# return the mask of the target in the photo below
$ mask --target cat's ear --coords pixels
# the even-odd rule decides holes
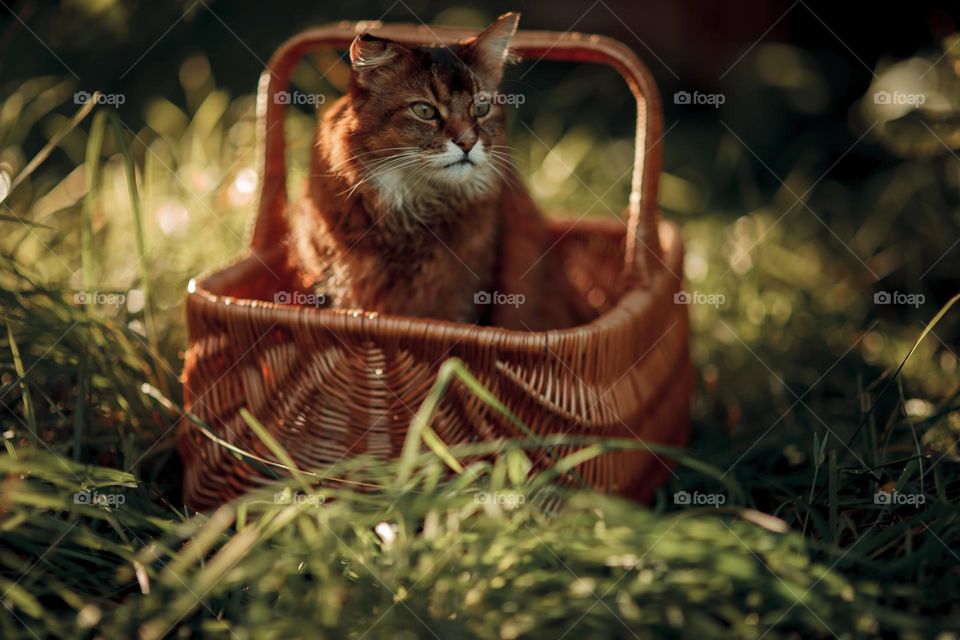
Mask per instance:
[[[389,67],[390,63],[395,63],[399,57],[403,47],[389,40],[371,35],[366,32],[356,37],[349,49],[351,64],[357,83],[365,87],[369,86]]]
[[[492,87],[498,85],[503,75],[503,68],[510,58],[509,47],[517,30],[520,14],[516,12],[510,12],[501,16],[481,33],[463,43],[464,50],[470,54],[472,66],[477,73]]]

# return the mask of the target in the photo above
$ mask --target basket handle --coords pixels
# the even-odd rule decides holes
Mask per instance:
[[[637,103],[636,135],[625,252],[625,272],[635,284],[644,285],[662,264],[658,224],[657,188],[662,159],[660,140],[663,129],[660,97],[651,73],[631,49],[619,41],[604,36],[542,31],[517,31],[511,44],[511,51],[525,57],[564,61],[599,63],[613,67],[624,77]],[[280,92],[287,91],[290,72],[307,50],[322,47],[347,49],[357,34],[368,32],[410,46],[429,44],[450,45],[477,34],[471,30],[404,24],[385,24],[378,22],[341,22],[307,30],[287,41],[275,52],[260,79],[257,101],[257,137],[264,142],[262,154],[258,157],[259,172],[262,177],[259,206],[251,237],[251,250],[256,253],[266,252],[283,240],[288,230],[285,208],[287,202],[284,128],[283,119],[286,103],[273,98]]]

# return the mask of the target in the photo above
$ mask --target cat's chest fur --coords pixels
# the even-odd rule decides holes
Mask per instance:
[[[330,198],[337,185],[317,182],[311,185],[310,196],[298,208],[294,229],[295,248],[302,286],[324,296],[329,306],[465,322],[481,321],[485,307],[474,303],[475,294],[493,289],[499,223],[494,204],[489,202],[458,206],[451,201],[433,204],[446,209],[429,212],[443,217],[428,224],[415,222],[404,225],[388,224],[383,215],[399,215],[394,211],[382,211],[358,198]]]

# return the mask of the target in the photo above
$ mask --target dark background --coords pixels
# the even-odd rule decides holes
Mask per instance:
[[[277,45],[298,30],[330,21],[380,18],[389,21],[449,21],[457,16],[452,6],[474,8],[491,17],[510,10],[522,12],[521,28],[602,33],[625,41],[645,57],[665,94],[681,82],[718,87],[724,84],[718,77],[758,40],[787,42],[809,50],[829,63],[838,86],[848,86],[851,97],[864,89],[872,69],[883,55],[907,56],[957,30],[960,4],[947,2],[876,2],[872,3],[702,0],[587,1],[447,2],[416,0],[370,2],[298,0],[263,2],[255,0],[192,0],[157,2],[44,2],[2,2],[30,27],[25,27],[7,11],[0,14],[4,53],[0,75],[3,80],[64,71],[62,66],[29,31],[35,32],[90,87],[139,95],[162,93],[164,88],[176,86],[175,73],[181,58],[198,49],[208,54],[220,84],[239,92],[252,91],[257,73]],[[136,74],[121,81],[117,78],[150,47]],[[661,64],[649,54],[651,49],[665,64]]]
[[[158,95],[183,103],[178,71],[185,58],[202,52],[209,60],[217,85],[236,95],[252,93],[263,64],[281,42],[301,29],[331,21],[367,19],[479,26],[504,11],[515,10],[522,12],[521,28],[592,32],[613,36],[634,47],[649,65],[663,93],[666,124],[684,118],[680,131],[714,126],[718,110],[706,107],[693,116],[689,107],[678,108],[670,98],[677,89],[727,93],[723,117],[774,170],[792,166],[801,151],[789,152],[796,137],[815,128],[824,133],[826,151],[847,149],[855,137],[847,123],[851,103],[866,92],[878,62],[937,48],[941,38],[957,30],[960,19],[960,4],[947,2],[890,2],[856,3],[770,0],[749,2],[712,0],[460,2],[420,0],[361,2],[343,0],[262,2],[254,0],[183,0],[163,2],[101,0],[53,2],[5,0],[6,11],[0,11],[0,89],[37,75],[76,73],[78,89],[124,93],[128,100],[120,109],[125,122],[135,129],[142,121],[144,101]],[[759,42],[785,42],[807,53],[828,84],[828,100],[815,110],[799,113],[782,106],[781,96],[756,90],[744,64]],[[860,148],[836,171],[872,171]],[[611,135],[627,134],[633,120],[626,112],[612,121]],[[675,149],[666,144],[668,170]]]

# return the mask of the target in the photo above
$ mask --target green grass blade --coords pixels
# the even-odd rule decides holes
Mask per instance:
[[[18,383],[20,387],[24,413],[27,424],[32,434],[36,438],[40,438],[37,428],[36,416],[30,393],[29,385],[26,379],[26,372],[18,346],[13,333],[11,325],[7,323],[7,335],[15,370],[18,377]]]
[[[106,112],[101,111],[94,115],[87,143],[85,163],[86,173],[86,192],[83,198],[81,232],[81,252],[83,287],[88,290],[94,287],[94,273],[93,228],[92,219],[100,168],[100,159],[105,132]]]
[[[83,428],[87,413],[86,402],[86,387],[87,359],[84,355],[81,359],[78,375],[78,388],[76,396],[76,404],[73,417],[73,445],[72,457],[75,462],[79,463],[82,457],[83,447]]]
[[[310,485],[306,478],[301,472],[297,464],[289,454],[275,438],[271,435],[266,427],[249,412],[245,407],[240,410],[241,416],[247,424],[274,455],[284,464],[289,468],[291,474],[305,492],[310,490]]]
[[[163,367],[158,355],[160,351],[154,312],[151,279],[149,270],[143,214],[137,185],[135,165],[123,129],[123,124],[113,111],[106,111],[121,157],[126,177],[126,185],[133,215],[135,241],[137,246],[141,288],[144,296],[144,317],[147,336],[154,362],[154,373],[162,391],[168,393]]]
[[[441,366],[434,385],[412,419],[407,431],[398,467],[397,486],[403,486],[409,479],[416,465],[421,440],[429,446],[450,468],[459,473],[463,471],[463,465],[435,433],[430,426],[434,415],[454,378],[458,373],[457,360],[451,359],[444,362]]]

